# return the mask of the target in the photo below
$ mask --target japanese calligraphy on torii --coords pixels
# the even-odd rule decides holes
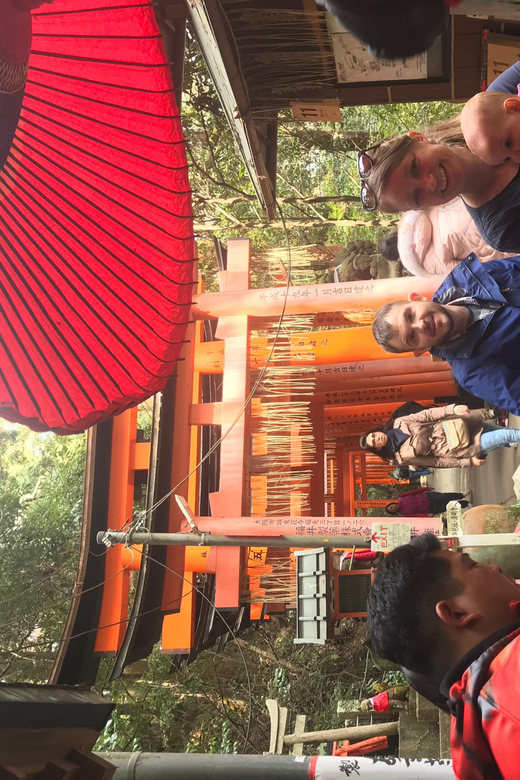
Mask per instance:
[[[360,758],[346,757],[339,760],[329,757],[317,757],[314,776],[320,780],[339,780],[343,777],[371,780],[378,778],[409,778],[427,777],[433,780],[453,780],[452,762],[447,759],[413,759],[399,758],[392,756],[369,756]]]
[[[293,516],[289,517],[273,516],[253,516],[249,522],[257,535],[268,533],[285,535],[308,536],[357,536],[362,537],[371,536],[374,530],[374,525],[378,518],[356,517],[323,517]],[[412,537],[428,531],[439,536],[441,532],[440,518],[421,518],[414,518],[412,527],[408,526]],[[402,525],[402,518],[390,518],[385,521],[386,526]]]

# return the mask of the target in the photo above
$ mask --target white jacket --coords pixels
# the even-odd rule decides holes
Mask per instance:
[[[509,256],[512,254],[497,251],[484,242],[460,197],[444,205],[423,211],[409,211],[404,214],[398,228],[398,252],[403,265],[411,274],[419,276],[446,275],[473,251],[482,262]]]

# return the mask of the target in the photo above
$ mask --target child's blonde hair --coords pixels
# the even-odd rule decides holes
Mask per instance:
[[[461,118],[463,122],[468,112],[468,108],[483,118],[488,118],[492,121],[496,123],[497,117],[495,112],[497,108],[501,107],[504,103],[511,95],[498,91],[491,90],[478,93],[468,100],[461,112]],[[475,116],[473,113],[471,121],[475,121]]]
[[[487,91],[476,94],[468,101],[463,108],[461,114],[461,125],[470,142],[470,145],[477,143],[482,139],[482,126],[494,128],[500,120],[497,113],[504,103],[511,95],[496,91]]]

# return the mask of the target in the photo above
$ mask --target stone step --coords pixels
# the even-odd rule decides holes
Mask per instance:
[[[418,693],[414,688],[410,686],[409,690],[408,701],[408,713],[412,716],[416,716],[417,701]]]
[[[440,710],[437,706],[419,694],[417,694],[416,705],[416,716],[419,721],[438,723]]]
[[[450,740],[451,716],[447,713],[440,711],[439,714],[439,731],[440,759],[451,759]]]
[[[418,721],[416,717],[410,715],[406,712],[401,712],[399,716],[399,757],[404,758],[439,758],[439,724],[428,721]]]

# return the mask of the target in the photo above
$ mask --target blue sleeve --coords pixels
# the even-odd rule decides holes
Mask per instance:
[[[493,91],[500,91],[506,93],[517,95],[518,93],[518,85],[520,82],[520,61],[508,68],[505,72],[501,74],[489,85],[487,89]]]
[[[494,280],[500,289],[513,288],[520,287],[520,256],[515,256],[489,261],[483,264],[484,269]]]
[[[509,368],[502,362],[487,360],[484,364],[476,365],[468,371],[464,365],[456,365],[459,361],[455,361],[452,365],[454,376],[464,389],[476,396],[516,415],[520,415],[520,371]],[[467,360],[459,360],[461,364],[467,363]]]

